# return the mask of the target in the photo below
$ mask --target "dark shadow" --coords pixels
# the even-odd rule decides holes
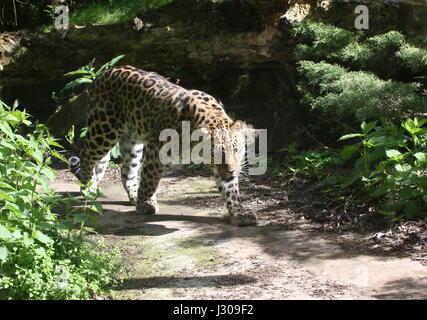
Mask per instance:
[[[223,223],[227,222],[228,218],[226,217],[203,216],[182,215],[164,214],[154,214],[156,215],[144,216],[144,221],[147,222],[173,221],[178,221],[198,223],[206,224]]]
[[[180,230],[176,228],[168,228],[162,225],[156,224],[141,224],[136,226],[118,225],[104,225],[96,228],[97,232],[104,235],[130,236],[142,235],[149,236],[159,236],[171,233]]]
[[[170,206],[188,206],[197,209],[206,208],[208,207],[214,209],[216,205],[216,207],[221,206],[221,207],[225,206],[224,201],[219,195],[213,195],[209,196],[194,196],[178,198],[171,200],[162,200],[158,202],[163,203]]]
[[[362,255],[367,255],[366,251],[350,249],[340,243],[336,243],[324,237],[324,233],[312,232],[303,232],[295,229],[291,230],[285,229],[281,230],[274,226],[269,225],[257,226],[235,227],[228,222],[223,224],[221,231],[213,232],[209,226],[203,227],[198,227],[198,235],[192,237],[187,239],[190,246],[205,243],[207,239],[209,243],[226,242],[235,238],[244,238],[260,246],[264,252],[278,259],[287,257],[302,262],[308,261],[313,259],[328,260],[333,259],[356,258]],[[387,258],[390,254],[371,254],[367,254]]]
[[[179,165],[171,167],[168,171],[166,171],[163,175],[163,177],[173,177],[182,178],[202,176],[205,177],[209,177],[213,176],[212,170],[208,167],[204,166],[199,168],[191,168],[186,165],[182,166],[183,165]]]
[[[115,288],[115,290],[129,290],[134,289],[138,290],[154,288],[199,288],[208,287],[227,286],[231,286],[252,283],[256,282],[255,278],[249,276],[236,274],[232,274],[228,275],[202,276],[187,277],[169,276],[150,277],[146,278],[126,279],[123,282],[119,287]]]
[[[380,290],[387,293],[376,295],[374,295],[375,298],[382,299],[408,299],[427,300],[427,276],[419,279],[415,279],[416,275],[414,275],[414,278],[405,278],[388,282]]]
[[[215,191],[217,190],[213,191],[206,191],[190,192],[186,192],[183,194],[191,194],[189,195],[194,194],[198,194],[205,195],[203,194],[210,195],[215,195],[220,196],[220,195],[219,191]]]
[[[118,211],[109,209],[104,211],[103,217],[98,217],[98,226],[95,227],[98,233],[106,235],[112,235],[127,236],[138,235],[159,236],[180,230],[176,228],[168,228],[160,224],[153,223],[153,222],[174,221],[180,221],[194,225],[194,229],[199,227],[196,225],[228,224],[228,217],[208,216],[177,215],[171,214],[164,214],[144,215],[136,213],[134,210],[130,211]]]
[[[112,200],[98,199],[97,201],[101,203],[103,205],[117,205],[124,206],[135,207],[135,204],[133,204],[129,201],[123,200]]]
[[[57,192],[57,194],[62,198],[66,198],[64,199],[68,198],[68,194],[69,195],[73,197],[80,197],[83,195],[79,192],[75,191],[71,192],[61,191],[62,192]]]

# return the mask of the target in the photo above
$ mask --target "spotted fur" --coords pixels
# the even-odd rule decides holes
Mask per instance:
[[[191,130],[200,128],[205,130],[210,137],[220,139],[223,150],[232,150],[232,156],[224,153],[224,157],[229,157],[228,164],[212,165],[215,179],[218,187],[224,198],[233,224],[238,225],[251,225],[257,222],[256,215],[243,209],[240,200],[238,180],[245,151],[244,131],[248,129],[245,123],[238,120],[233,122],[225,112],[222,103],[206,93],[196,90],[187,90],[152,72],[148,72],[129,66],[111,68],[101,73],[89,87],[88,126],[87,136],[80,154],[81,164],[77,157],[71,157],[70,168],[85,185],[90,180],[95,187],[103,177],[109,158],[110,149],[119,141],[122,159],[121,171],[122,181],[131,202],[136,204],[137,212],[144,214],[155,214],[158,210],[156,192],[164,167],[159,158],[159,150],[165,142],[159,141],[159,133],[167,127],[181,132],[182,121],[190,121]]]

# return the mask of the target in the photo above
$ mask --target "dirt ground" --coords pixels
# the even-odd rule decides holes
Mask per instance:
[[[345,228],[325,228],[302,209],[306,201],[310,202],[310,211],[328,212],[324,205],[316,209],[316,202],[303,192],[298,192],[300,199],[287,189],[251,181],[244,181],[241,186],[244,204],[254,209],[259,217],[259,226],[247,227],[235,227],[230,224],[225,207],[212,180],[204,169],[173,169],[162,179],[158,193],[160,212],[153,216],[144,216],[136,214],[134,206],[129,204],[124,190],[119,181],[118,168],[110,168],[102,184],[104,216],[99,218],[96,237],[103,238],[112,247],[119,247],[125,262],[122,284],[113,290],[112,296],[100,298],[125,299],[427,299],[427,267],[404,250],[392,250],[382,242],[391,233],[377,231],[355,232]],[[52,186],[58,192],[78,195],[79,188],[76,179],[63,168]]]

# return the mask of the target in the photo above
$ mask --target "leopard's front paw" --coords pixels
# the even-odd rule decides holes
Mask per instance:
[[[256,225],[258,221],[258,219],[255,213],[250,211],[246,212],[242,211],[239,211],[231,215],[231,223],[236,226],[245,226]]]
[[[157,201],[158,200],[149,199],[151,200],[143,201],[144,202],[139,201],[137,204],[136,209],[137,213],[147,215],[151,215],[155,214],[159,211],[159,207]]]

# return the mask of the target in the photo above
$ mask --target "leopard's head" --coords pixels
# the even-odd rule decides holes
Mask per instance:
[[[229,180],[239,176],[245,164],[245,159],[246,147],[248,143],[253,143],[255,137],[258,133],[258,131],[254,129],[243,121],[237,120],[228,128],[215,130],[214,139],[213,165],[222,179],[225,180]]]

